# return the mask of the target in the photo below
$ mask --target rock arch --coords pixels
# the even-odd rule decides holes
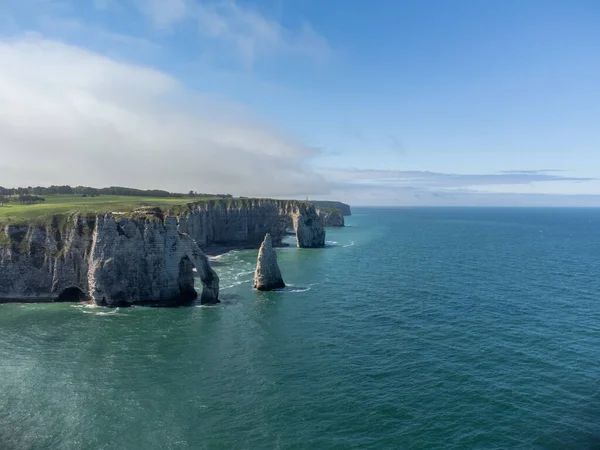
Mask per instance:
[[[202,283],[202,292],[200,296],[200,302],[203,304],[210,304],[219,303],[218,297],[219,291],[219,279],[217,275],[211,267],[208,258],[188,235],[181,233],[180,238],[183,244],[183,253],[180,262],[180,277],[177,281],[181,280],[189,287],[189,272],[193,273],[192,268],[187,272],[189,267],[196,268],[197,273]],[[193,290],[193,278],[191,284]],[[181,270],[183,267],[183,277]]]
[[[179,297],[180,301],[191,301],[196,299],[198,295],[195,289],[194,282],[195,278],[194,273],[194,265],[188,256],[184,255],[180,260],[179,265],[178,285],[179,287]]]

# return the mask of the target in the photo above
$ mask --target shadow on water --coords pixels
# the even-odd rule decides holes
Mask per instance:
[[[220,293],[219,296],[220,303],[212,305],[195,305],[198,306],[231,306],[239,304],[243,299],[241,295],[233,293]]]

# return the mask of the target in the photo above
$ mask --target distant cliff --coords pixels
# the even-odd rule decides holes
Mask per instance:
[[[44,222],[16,225],[4,225],[0,232],[0,301],[76,301],[88,299],[101,305],[114,306],[138,304],[152,304],[169,305],[189,301],[197,296],[194,287],[194,267],[204,286],[199,296],[202,303],[218,303],[219,280],[201,249],[213,245],[258,247],[267,232],[271,233],[274,243],[280,243],[290,225],[296,231],[298,247],[324,247],[325,233],[322,222],[313,205],[303,202],[254,199],[224,199],[191,203],[166,211],[155,208],[141,208],[126,214],[110,213],[96,216],[74,215],[57,215]]]
[[[340,209],[336,208],[317,207],[316,210],[317,213],[321,218],[325,227],[345,227],[344,219],[344,215]]]
[[[255,199],[246,198],[242,199],[230,199],[214,200],[192,203],[173,212],[178,215],[180,231],[189,234],[201,248],[224,245],[229,246],[259,248],[266,233],[270,233],[274,245],[281,245],[282,238],[287,235],[286,229],[291,226],[296,234],[297,246],[303,248],[316,248],[325,246],[325,234],[322,221],[311,203],[289,200]]]
[[[351,216],[351,209],[350,205],[341,202],[335,201],[310,201],[316,208],[335,208],[341,210],[344,216]]]

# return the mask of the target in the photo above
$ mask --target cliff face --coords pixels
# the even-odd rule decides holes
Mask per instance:
[[[179,213],[179,230],[190,235],[202,249],[214,245],[222,245],[257,248],[260,246],[266,233],[271,233],[274,245],[280,245],[288,227],[292,226],[296,234],[298,247],[305,248],[314,248],[323,247],[325,243],[325,233],[322,220],[318,215],[313,205],[305,202],[262,199],[236,199],[232,200],[217,200],[190,204],[187,210]]]
[[[324,226],[327,227],[345,227],[344,216],[341,210],[334,208],[327,208],[317,207],[316,210],[317,214],[320,216]]]
[[[167,305],[176,304],[196,297],[194,286],[194,267],[204,286],[200,295],[201,303],[218,303],[219,280],[200,248],[212,245],[227,245],[245,247],[258,247],[267,231],[273,234],[274,242],[279,243],[291,224],[296,231],[298,247],[324,247],[325,233],[321,220],[312,204],[290,201],[244,199],[236,201],[214,201],[194,203],[179,211],[174,211],[167,216],[159,209],[147,208],[135,211],[129,216],[110,214],[93,217],[75,217],[57,216],[46,225],[4,226],[0,231],[0,301],[76,301],[88,299],[102,305],[112,306],[155,303]]]
[[[201,303],[214,303],[218,302],[219,283],[218,276],[210,267],[208,260],[194,241],[187,235],[178,231],[176,217],[167,217],[163,220],[138,220],[116,219],[111,216],[100,217],[95,229],[89,257],[89,269],[87,279],[88,294],[97,304],[108,305],[154,302],[177,303],[194,299],[196,295],[194,288],[194,267],[202,281],[203,289],[200,295]]]
[[[219,279],[210,266],[208,260],[191,238],[177,231],[176,217],[168,217],[163,221],[161,217],[148,216],[129,219],[106,214],[93,220],[76,217],[58,229],[54,223],[45,226],[17,227],[4,227],[3,243],[0,247],[0,298],[5,300],[26,301],[77,301],[87,299],[95,301],[98,305],[121,306],[134,304],[157,303],[167,305],[180,303],[196,297],[193,268],[196,268],[203,285],[201,303],[218,303]]]
[[[350,205],[341,202],[335,201],[311,201],[316,208],[333,208],[341,210],[344,216],[351,216],[351,209]]]

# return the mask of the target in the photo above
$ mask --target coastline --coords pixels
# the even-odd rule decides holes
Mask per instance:
[[[260,247],[253,245],[239,246],[241,245],[226,245],[212,245],[201,249],[206,256],[210,258],[216,258],[228,253],[232,251],[249,250],[258,250]],[[274,245],[275,248],[286,248],[291,246],[290,244],[282,243],[278,245]]]
[[[3,302],[46,303],[61,301],[79,301],[80,297],[93,300],[102,305],[124,305],[161,302],[166,298],[177,304],[179,297],[198,289],[198,283],[193,283],[194,271],[202,281],[202,303],[211,303],[208,294],[218,300],[219,279],[210,264],[220,256],[233,251],[258,248],[266,232],[270,232],[277,247],[321,248],[325,246],[325,230],[321,219],[312,204],[293,200],[250,199],[234,200],[225,202],[199,202],[187,205],[187,210],[177,211],[164,215],[159,208],[140,208],[132,210],[131,216],[99,215],[92,217],[84,216],[79,213],[50,215],[41,222],[33,219],[25,225],[6,225],[0,234],[0,294]],[[295,242],[288,238],[293,229]],[[144,264],[130,263],[139,260]]]

